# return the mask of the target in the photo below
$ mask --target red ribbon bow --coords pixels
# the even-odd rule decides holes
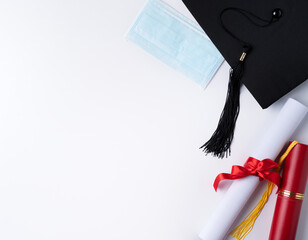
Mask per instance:
[[[272,182],[279,187],[280,183],[280,177],[279,173],[274,171],[270,171],[271,169],[279,167],[279,164],[275,162],[270,159],[265,159],[261,161],[251,157],[249,157],[246,162],[244,166],[244,167],[236,165],[232,166],[232,169],[231,174],[223,173],[219,174],[216,178],[213,185],[216,192],[220,181],[228,179],[231,180],[243,178],[249,176],[249,175],[258,176],[260,181],[264,179],[269,181]]]

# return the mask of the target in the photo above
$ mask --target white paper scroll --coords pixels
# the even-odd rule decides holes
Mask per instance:
[[[259,184],[259,178],[254,176],[248,176],[248,177],[234,181],[226,193],[212,216],[208,219],[208,223],[199,235],[202,240],[221,240],[225,239],[229,232],[231,227],[251,195]],[[260,160],[267,158],[276,159],[284,145],[289,141],[291,136],[304,118],[308,110],[308,108],[294,99],[288,99],[288,100],[281,110],[276,119],[271,125],[255,149],[250,156]]]

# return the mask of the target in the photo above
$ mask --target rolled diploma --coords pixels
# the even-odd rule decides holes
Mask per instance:
[[[230,229],[246,203],[259,184],[259,178],[254,176],[248,176],[248,177],[234,181],[224,196],[222,200],[204,228],[198,236],[203,240],[221,240],[225,239]],[[267,158],[276,159],[286,142],[290,140],[290,138],[305,116],[308,110],[306,106],[293,99],[288,99],[278,115],[276,120],[272,123],[268,130],[263,137],[256,149],[250,156],[260,160]]]

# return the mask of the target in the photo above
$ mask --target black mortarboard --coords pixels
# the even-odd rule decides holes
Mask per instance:
[[[182,0],[226,60],[231,65],[228,93],[224,109],[217,128],[211,139],[206,143],[202,147],[206,153],[212,153],[216,156],[223,157],[230,153],[230,145],[232,141],[234,128],[239,111],[239,98],[241,82],[246,86],[262,108],[266,108],[284,95],[303,82],[308,78],[308,0],[293,1],[281,0],[261,0],[257,1],[249,0]]]

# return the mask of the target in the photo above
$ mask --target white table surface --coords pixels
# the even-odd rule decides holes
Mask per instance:
[[[84,239],[99,240],[198,240],[197,235],[222,197],[226,187],[216,193],[211,185],[217,173],[229,171],[232,165],[243,163],[260,137],[267,124],[274,118],[288,97],[292,97],[308,105],[308,81],[266,110],[262,110],[245,87],[241,95],[241,108],[230,158],[221,160],[203,154],[198,148],[208,139],[215,128],[224,102],[227,85],[229,66],[224,63],[206,90],[166,66],[124,39],[124,35],[143,5],[145,0],[125,1],[89,0],[78,1],[58,0],[51,1],[33,0],[28,1],[14,0],[0,2],[0,164],[0,240]],[[272,196],[247,240],[264,240],[268,237],[276,196]],[[299,226],[297,240],[308,239],[308,201],[306,197]],[[308,144],[308,119],[293,137],[301,142]],[[180,0],[168,0],[170,4],[187,16],[191,17]],[[247,207],[246,212],[258,201],[262,188]]]

